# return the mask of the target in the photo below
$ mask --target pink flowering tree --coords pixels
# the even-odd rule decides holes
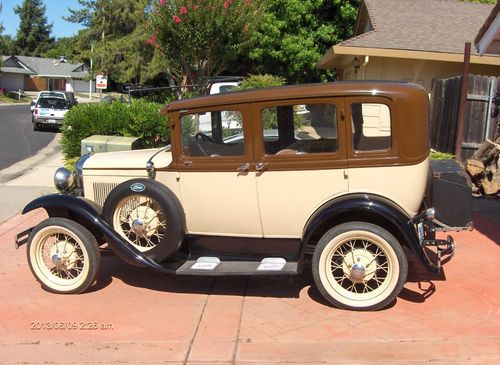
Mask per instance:
[[[186,81],[197,86],[197,90],[203,93],[206,88],[206,79],[219,75],[227,69],[228,63],[234,60],[242,50],[249,45],[251,35],[262,18],[268,0],[158,0],[153,4],[149,21],[151,34],[146,43],[156,48],[163,56],[165,63],[165,73],[170,76],[172,82],[178,85]]]

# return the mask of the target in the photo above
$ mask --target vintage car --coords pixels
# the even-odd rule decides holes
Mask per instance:
[[[394,301],[407,280],[408,264],[404,247],[413,252],[429,270],[437,271],[454,253],[453,238],[436,239],[436,231],[471,228],[471,193],[456,163],[431,168],[429,158],[428,115],[428,95],[421,86],[400,82],[339,82],[274,88],[220,94],[172,102],[164,108],[171,131],[171,147],[85,155],[76,163],[76,177],[63,167],[55,172],[55,184],[62,193],[40,197],[28,204],[22,213],[43,207],[50,217],[30,230],[17,234],[16,245],[27,242],[27,257],[32,272],[46,290],[58,293],[82,293],[94,283],[100,262],[100,245],[107,243],[118,257],[132,265],[178,275],[297,275],[311,267],[316,286],[327,300],[338,307],[356,310],[378,310]],[[210,130],[200,130],[200,118],[210,115]],[[226,129],[222,121],[230,116],[240,127]]]

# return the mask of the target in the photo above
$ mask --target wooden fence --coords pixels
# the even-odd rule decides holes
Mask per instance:
[[[469,158],[486,138],[493,140],[499,135],[499,119],[493,99],[500,91],[500,78],[474,75],[470,75],[469,79],[468,92],[462,147],[462,158]],[[431,94],[430,121],[430,131],[431,147],[437,151],[454,153],[457,128],[457,121],[460,91],[461,76],[451,78],[435,80]]]

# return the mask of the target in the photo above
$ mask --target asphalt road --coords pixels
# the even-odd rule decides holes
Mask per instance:
[[[0,108],[0,170],[6,168],[35,154],[53,140],[57,132],[53,130],[40,131],[34,132],[32,126],[29,105],[2,105]]]

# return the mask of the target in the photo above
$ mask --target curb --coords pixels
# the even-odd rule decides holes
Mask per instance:
[[[56,134],[52,140],[47,146],[42,149],[38,151],[34,155],[23,160],[19,161],[8,167],[0,171],[0,184],[6,183],[14,179],[27,174],[41,163],[41,162],[52,158],[62,151],[62,147],[60,143],[61,138],[61,134]]]

